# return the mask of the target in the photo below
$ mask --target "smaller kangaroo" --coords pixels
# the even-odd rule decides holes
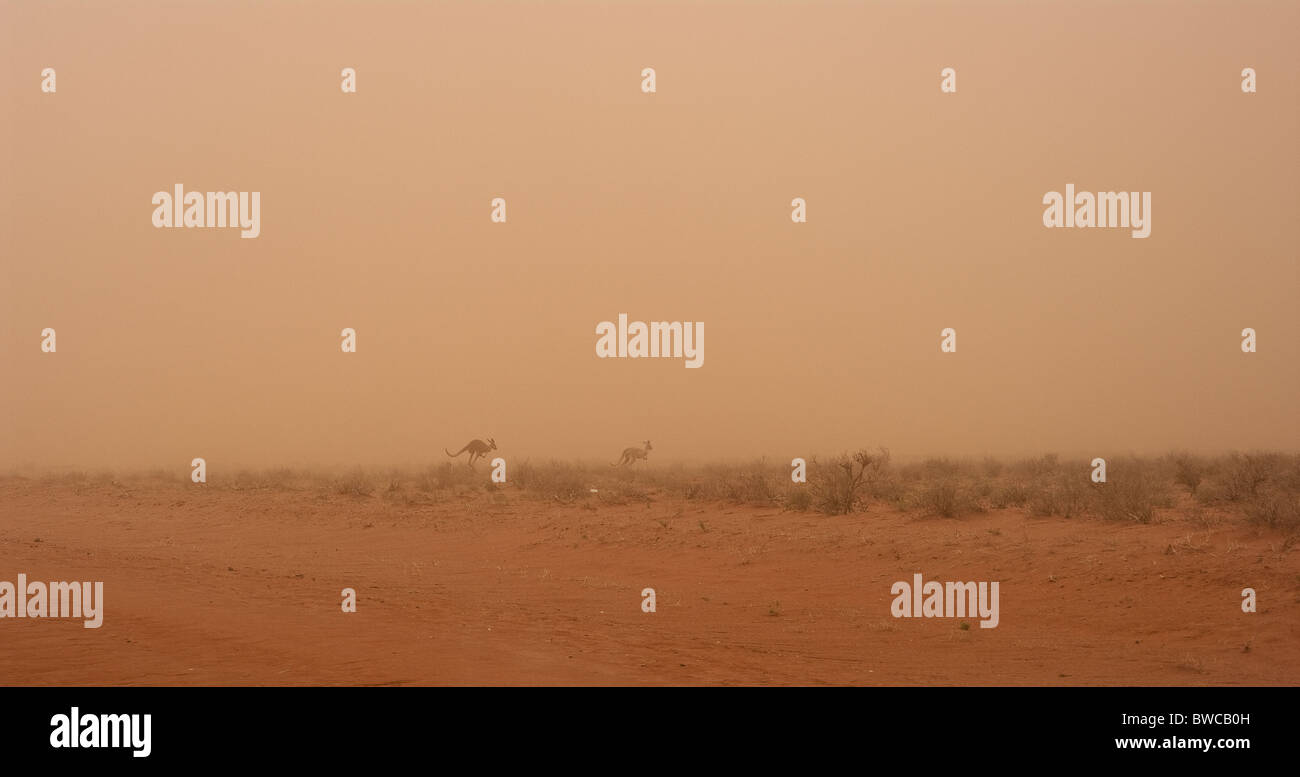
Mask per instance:
[[[647,439],[644,443],[644,448],[630,447],[624,450],[620,460],[610,466],[616,466],[632,464],[638,460],[648,461],[647,457],[648,452],[652,450],[651,442]]]
[[[469,454],[468,465],[472,468],[475,461],[479,458],[485,458],[487,453],[493,450],[497,450],[497,446],[493,438],[488,438],[488,442],[479,439],[475,439],[466,444],[464,447],[454,454],[444,448],[444,450],[449,457],[457,457],[468,450]]]

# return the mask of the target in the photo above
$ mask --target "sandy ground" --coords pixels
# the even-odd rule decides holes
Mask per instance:
[[[175,483],[78,484],[11,478],[0,480],[0,579],[103,580],[106,600],[104,626],[92,631],[76,620],[0,619],[0,684],[875,684],[1300,685],[1300,545],[1289,545],[1284,534],[1229,519],[1210,525],[1171,515],[1152,525],[1124,525],[1089,519],[1034,518],[1013,510],[941,520],[884,508],[842,517],[666,499],[625,505],[544,503],[510,490],[426,504],[288,490],[237,491]],[[963,630],[954,619],[896,619],[890,616],[890,585],[919,571],[929,580],[999,580],[1001,625]],[[640,591],[649,586],[657,591],[657,613],[642,613]],[[341,613],[340,590],[358,591],[358,613]],[[1257,589],[1259,612],[1241,612],[1242,588]]]

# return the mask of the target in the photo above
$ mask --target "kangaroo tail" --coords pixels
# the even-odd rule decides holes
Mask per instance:
[[[444,452],[450,457],[457,457],[467,449],[469,445],[467,445],[454,454],[450,452],[444,447]]]

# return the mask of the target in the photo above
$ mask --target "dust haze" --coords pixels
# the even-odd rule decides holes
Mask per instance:
[[[972,8],[963,3],[819,4],[779,8],[747,3],[491,4],[324,3],[270,8],[260,3],[0,4],[2,133],[0,466],[187,467],[192,457],[245,466],[425,464],[477,437],[494,437],[507,457],[608,459],[648,438],[656,461],[802,456],[884,443],[900,454],[1113,454],[1295,448],[1300,432],[1297,320],[1297,80],[1292,42],[1300,13],[1295,3],[1102,3]],[[687,371],[679,360],[597,360],[594,326],[625,312],[633,319],[707,322],[707,362]],[[1082,189],[1153,192],[1152,237],[1134,241],[1125,230],[1044,230],[1041,196],[1070,182]],[[262,236],[246,241],[233,230],[154,229],[150,196],[177,183],[202,191],[261,191]],[[40,93],[41,68],[58,68],[58,94]],[[958,94],[939,92],[940,69],[957,68]],[[357,68],[357,94],[339,92],[341,68]],[[1242,67],[1258,70],[1258,94],[1239,91]],[[507,198],[508,224],[490,223],[492,198]],[[941,354],[939,331],[957,329],[958,353]],[[657,69],[658,93],[640,92],[641,68]],[[807,199],[808,223],[790,222],[791,198]],[[1258,354],[1240,352],[1242,328],[1259,332]],[[40,352],[42,328],[57,329],[58,354]],[[357,354],[339,351],[342,328],[357,330]]]

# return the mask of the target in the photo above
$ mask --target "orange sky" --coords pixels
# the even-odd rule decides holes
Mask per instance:
[[[1295,3],[319,3],[23,3],[0,1],[3,191],[0,195],[0,466],[187,467],[192,456],[239,466],[430,463],[474,437],[495,437],[506,457],[608,458],[650,437],[655,461],[807,455],[882,443],[900,454],[1126,453],[1296,447],[1300,439],[1297,252],[1298,7]],[[594,327],[623,313],[637,319],[706,322],[706,366],[688,371],[679,360],[597,360]],[[1082,190],[1152,191],[1153,234],[1137,241],[1125,230],[1045,230],[1041,197],[1070,183]],[[154,229],[150,196],[179,183],[198,191],[261,191],[261,237],[241,240],[236,230]],[[491,224],[489,202],[506,197],[509,223]],[[957,328],[958,353],[940,353],[939,331]],[[1240,330],[1257,329],[1259,353],[1240,353]],[[808,200],[808,224],[790,222],[791,198]],[[357,329],[359,353],[340,352],[341,328]],[[958,94],[941,94],[939,71],[958,71]],[[341,93],[339,71],[357,68],[358,93]],[[1239,72],[1255,67],[1260,92],[1242,94]],[[41,68],[57,68],[57,94],[40,92]],[[58,353],[40,352],[42,328],[58,330]],[[642,94],[640,71],[656,67],[658,93]]]

